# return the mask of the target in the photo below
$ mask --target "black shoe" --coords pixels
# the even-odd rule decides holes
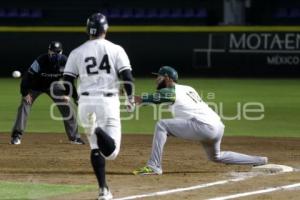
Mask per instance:
[[[71,144],[75,144],[84,145],[85,143],[81,138],[77,138],[73,140],[71,140]]]
[[[17,136],[15,136],[11,138],[11,140],[10,144],[15,145],[20,145],[21,143],[21,138]]]

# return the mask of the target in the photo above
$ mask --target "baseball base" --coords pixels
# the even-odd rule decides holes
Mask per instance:
[[[272,164],[266,164],[268,165],[263,165],[255,167],[253,167],[251,171],[253,172],[257,172],[272,173],[287,172],[291,172],[295,170],[292,167],[284,165]]]

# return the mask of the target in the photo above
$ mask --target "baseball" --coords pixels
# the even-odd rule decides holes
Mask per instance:
[[[19,71],[13,71],[12,75],[14,78],[18,78],[21,77],[21,72]]]

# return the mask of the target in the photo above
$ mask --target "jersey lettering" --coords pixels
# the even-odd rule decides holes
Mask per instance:
[[[86,67],[87,73],[88,75],[92,75],[99,74],[99,73],[98,69],[93,69],[97,66],[96,59],[95,57],[88,57],[84,59],[85,63],[89,63],[88,64]],[[103,57],[101,62],[99,66],[99,70],[106,70],[106,71],[109,75],[110,71],[110,68],[108,56],[106,53]]]
[[[95,57],[88,57],[86,58],[85,59],[85,63],[89,63],[91,60],[91,64],[89,64],[86,66],[87,74],[90,75],[98,74],[98,71],[93,69],[96,67],[96,61]]]
[[[100,64],[99,69],[102,70],[106,70],[106,71],[109,75],[110,71],[110,68],[108,56],[109,55],[105,54]]]
[[[198,96],[195,92],[191,91],[185,93],[196,103],[198,103],[202,101],[200,97],[199,98],[199,94]]]

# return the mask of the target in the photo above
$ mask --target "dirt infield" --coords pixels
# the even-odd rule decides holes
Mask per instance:
[[[233,166],[213,163],[208,161],[201,146],[196,142],[186,141],[173,138],[169,138],[165,147],[163,163],[164,175],[160,176],[135,176],[131,174],[132,170],[145,165],[151,150],[152,136],[148,135],[123,135],[121,151],[118,158],[114,161],[109,161],[107,165],[108,181],[115,198],[148,193],[177,188],[187,187],[222,180],[227,180],[250,170],[251,166]],[[73,145],[69,144],[64,134],[27,134],[23,137],[22,144],[18,146],[9,145],[9,134],[0,134],[0,147],[1,151],[0,168],[0,180],[32,182],[37,183],[74,184],[85,184],[96,185],[96,181],[92,172],[89,159],[89,145]],[[257,155],[268,156],[271,163],[288,165],[300,170],[300,138],[265,138],[243,137],[225,137],[222,144],[222,150],[230,150]],[[177,199],[198,200],[263,189],[270,187],[292,184],[300,182],[300,171],[290,173],[256,177],[241,181],[205,188],[157,197],[151,197],[146,199],[161,199],[166,200]],[[243,199],[299,199],[300,190],[290,190],[250,196]],[[50,198],[52,200],[92,200],[98,195],[96,189],[85,192]]]

